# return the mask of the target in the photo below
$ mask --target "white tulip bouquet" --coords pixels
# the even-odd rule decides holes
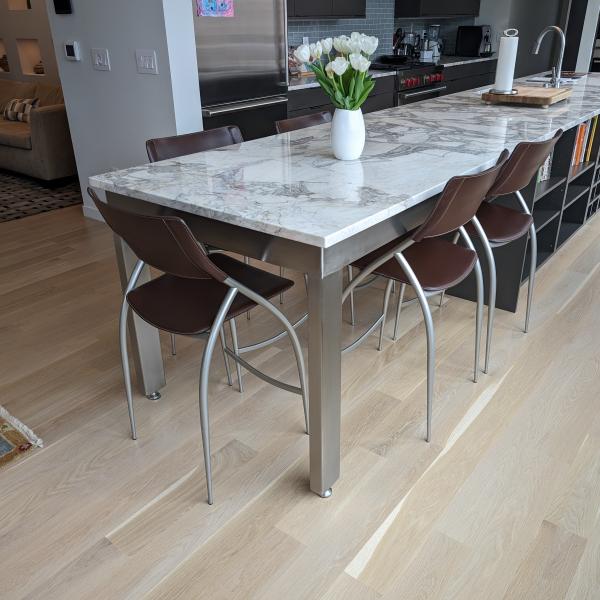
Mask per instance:
[[[354,31],[350,37],[344,35],[333,38],[327,38],[310,45],[303,44],[295,50],[294,55],[299,64],[306,64],[315,75],[319,84],[330,98],[336,108],[354,111],[360,108],[374,88],[374,83],[368,72],[371,63],[369,59],[377,49],[379,42],[378,38],[365,35]],[[332,59],[332,49],[336,50],[337,56]]]

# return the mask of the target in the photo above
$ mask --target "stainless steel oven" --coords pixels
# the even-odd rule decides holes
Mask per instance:
[[[447,86],[443,84],[438,84],[440,85],[431,86],[420,89],[409,91],[399,91],[397,94],[397,106],[404,105],[441,96],[447,90]]]

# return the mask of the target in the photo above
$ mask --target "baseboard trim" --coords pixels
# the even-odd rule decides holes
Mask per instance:
[[[96,207],[91,207],[84,204],[82,208],[83,213],[85,217],[104,222],[104,221],[100,213]]]

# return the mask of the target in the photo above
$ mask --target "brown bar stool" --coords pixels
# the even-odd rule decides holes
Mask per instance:
[[[529,208],[521,192],[534,178],[564,132],[560,129],[552,139],[542,142],[523,142],[517,145],[509,159],[504,165],[488,194],[488,200],[504,195],[513,194],[517,197],[522,212],[487,201],[480,206],[468,229],[470,233],[476,232],[481,240],[489,269],[488,316],[484,373],[488,373],[489,367],[497,288],[497,277],[495,261],[492,248],[503,246],[529,234],[530,238],[530,267],[525,325],[524,330],[527,334],[529,328],[537,260],[537,237],[534,222]]]
[[[152,163],[219,148],[244,142],[243,137],[237,126],[223,126],[223,127],[186,134],[151,139],[146,141],[146,147],[148,158]],[[243,388],[240,365],[236,363],[239,389],[242,393]],[[229,385],[233,384],[228,360],[225,355],[226,371]],[[175,335],[171,334],[171,353],[176,356],[176,348]],[[234,339],[234,345],[238,340]]]
[[[305,370],[301,348],[293,327],[286,317],[268,300],[294,286],[294,282],[245,264],[225,254],[207,255],[183,220],[173,216],[152,216],[135,214],[101,202],[93,190],[88,187],[88,192],[105,220],[112,230],[126,242],[138,258],[125,291],[120,318],[120,344],[132,438],[137,438],[134,416],[127,345],[127,321],[129,306],[142,319],[154,327],[174,334],[207,338],[201,365],[199,391],[200,418],[209,504],[213,503],[208,405],[208,380],[213,350],[225,322],[259,305],[265,308],[282,323],[290,339],[296,358],[300,382],[299,388],[277,380],[260,371],[240,357],[245,348],[226,349],[229,356],[266,382],[303,397],[305,426],[308,433],[308,406]],[[165,273],[138,287],[136,283],[146,263]]]
[[[148,157],[150,162],[154,162],[176,158],[182,156],[215,149],[226,146],[238,144],[243,142],[243,138],[241,132],[237,126],[225,126],[218,128],[187,134],[151,139],[146,142],[146,146]]]
[[[426,441],[431,441],[431,430],[435,361],[435,333],[427,298],[460,283],[474,270],[477,281],[477,302],[474,370],[474,382],[478,381],[481,329],[483,317],[483,277],[476,251],[464,226],[472,219],[494,182],[509,153],[506,149],[500,156],[495,166],[475,175],[455,177],[448,182],[427,219],[419,228],[371,253],[353,264],[361,271],[343,292],[343,302],[368,275],[374,274],[387,278],[383,314],[375,324],[380,326],[380,346],[382,340],[392,283],[396,281],[404,286],[409,284],[415,289],[424,317],[427,335],[427,426]],[[457,230],[465,243],[466,248],[440,238]],[[373,330],[372,326],[369,331],[348,347],[346,351],[355,347]]]
[[[318,113],[296,117],[280,120],[276,122],[276,131],[280,134],[328,123],[332,121],[332,114],[328,111],[324,111]]]

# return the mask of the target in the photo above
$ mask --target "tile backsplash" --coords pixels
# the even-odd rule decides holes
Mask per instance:
[[[409,19],[394,19],[394,12],[395,0],[367,0],[366,13],[366,19],[328,19],[314,20],[294,19],[288,20],[288,41],[290,46],[296,46],[301,45],[304,35],[312,42],[325,37],[331,37],[356,31],[379,37],[380,43],[377,54],[389,54],[392,50],[392,40],[394,31],[399,27],[409,30],[412,23],[415,33],[434,22],[441,25],[440,35],[445,42],[445,53],[453,55],[455,46],[456,28],[460,25],[473,25],[474,18],[452,19],[444,19],[425,21],[413,21]]]

